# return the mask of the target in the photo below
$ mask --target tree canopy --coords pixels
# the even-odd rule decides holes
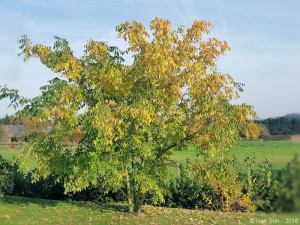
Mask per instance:
[[[66,40],[57,37],[53,48],[39,44],[33,45],[25,34],[20,41],[21,48],[25,63],[29,58],[37,57],[45,66],[69,80],[51,80],[49,85],[41,87],[42,94],[32,99],[21,98],[16,90],[5,87],[1,89],[2,94],[0,98],[10,97],[14,106],[20,104],[25,106],[20,116],[28,111],[32,118],[51,119],[54,127],[48,134],[40,134],[24,149],[20,163],[24,166],[29,165],[33,158],[39,158],[37,173],[33,176],[36,180],[53,172],[60,174],[65,180],[65,192],[79,191],[91,184],[99,184],[108,190],[115,190],[125,186],[130,211],[138,212],[144,201],[146,194],[151,194],[154,202],[163,201],[163,193],[168,193],[166,179],[168,170],[167,165],[176,165],[175,161],[169,159],[173,151],[182,151],[192,144],[196,146],[198,153],[206,157],[216,154],[228,154],[236,139],[239,139],[239,129],[243,128],[247,137],[253,133],[253,129],[247,130],[247,116],[257,117],[252,107],[246,104],[233,105],[228,102],[239,97],[238,92],[243,91],[242,84],[235,83],[230,75],[218,72],[216,60],[230,49],[226,42],[222,42],[214,38],[203,40],[202,35],[209,32],[213,25],[208,21],[194,21],[193,26],[186,31],[179,25],[177,30],[171,31],[171,22],[157,17],[150,23],[153,39],[149,40],[150,36],[142,24],[134,21],[128,21],[116,27],[119,37],[128,43],[128,47],[124,52],[101,41],[88,40],[82,58],[75,58]],[[84,134],[76,149],[65,149],[60,141],[72,135],[72,130],[80,126]],[[132,65],[125,65],[122,55],[133,52],[134,61]],[[84,113],[77,113],[81,109],[85,109]]]

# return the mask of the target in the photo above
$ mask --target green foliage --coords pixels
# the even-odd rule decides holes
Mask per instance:
[[[251,197],[252,201],[254,201],[257,208],[257,210],[269,211],[274,211],[274,205],[272,205],[274,198],[277,193],[277,181],[274,180],[273,172],[270,164],[267,158],[263,163],[263,165],[260,165],[260,169],[259,173],[254,175],[252,167],[253,167],[255,162],[253,158],[247,157],[245,160],[247,169],[248,167],[247,174],[247,182],[245,186],[245,190]]]
[[[19,170],[18,163],[12,164],[8,162],[0,156],[0,180],[1,187],[0,185],[1,196],[5,195],[9,195],[25,197],[47,199],[59,200],[63,200],[69,198],[79,201],[91,201],[93,200],[106,201],[110,200],[115,201],[125,201],[126,199],[123,192],[119,190],[119,192],[109,192],[101,187],[100,185],[94,185],[90,184],[86,189],[76,193],[68,195],[64,194],[64,180],[58,180],[59,176],[52,174],[48,175],[45,179],[43,177],[38,181],[33,182],[33,175],[36,169],[32,170],[25,174]],[[99,183],[103,183],[100,180]]]
[[[12,122],[9,116],[8,115],[7,113],[6,116],[4,118],[0,118],[0,125],[12,125]]]
[[[4,197],[2,196],[4,195],[11,194],[14,187],[14,183],[11,174],[11,166],[0,154],[0,198]]]
[[[1,171],[0,178],[1,183],[0,190],[3,194],[8,195],[12,195],[19,196],[40,198],[51,199],[64,199],[69,196],[67,196],[63,193],[64,189],[63,182],[57,182],[57,176],[50,174],[46,179],[42,179],[38,182],[32,183],[32,174],[36,171],[31,171],[24,175],[19,169],[17,164],[12,165],[6,161],[0,156],[0,167]]]
[[[296,118],[292,118],[294,119],[291,119],[291,129],[294,135],[295,134],[300,134],[300,120]]]
[[[275,118],[270,118],[263,120],[254,120],[255,123],[265,126],[269,131],[269,134],[272,135],[287,135],[300,134],[300,121],[296,118],[291,119],[293,120],[289,120],[289,119],[284,117],[280,117],[280,118],[273,119]]]
[[[189,169],[188,171],[188,167],[190,164],[189,160],[187,160],[187,166],[185,167],[184,168],[182,164],[179,165],[179,176],[174,179],[170,180],[170,191],[172,195],[166,197],[166,203],[165,205],[170,207],[191,208],[198,207],[205,208],[206,204],[201,195],[201,193],[203,190],[203,185],[197,185],[194,180],[193,175]]]
[[[13,190],[12,195],[16,196],[31,197],[45,199],[54,199],[63,200],[69,197],[69,196],[64,194],[64,186],[62,180],[61,182],[57,182],[57,178],[58,177],[53,174],[51,174],[44,179],[44,178],[36,182],[32,183],[32,174],[36,171],[28,172],[25,176],[22,172],[18,172],[16,169],[13,174],[14,185],[14,189]]]
[[[276,198],[275,205],[276,203],[275,210],[278,211],[285,212],[296,211],[300,211],[300,175],[299,177],[300,171],[300,162],[297,156],[296,155],[292,161],[288,163],[287,167],[281,171],[278,172],[276,177],[274,178],[277,180],[278,184],[278,190],[279,196],[277,200]]]
[[[296,155],[295,158],[290,162],[285,169],[273,171],[270,162],[266,159],[263,164],[264,165],[260,165],[260,172],[254,175],[253,168],[255,162],[253,158],[245,157],[246,167],[248,168],[247,172],[244,176],[247,180],[246,184],[244,187],[244,193],[246,193],[250,196],[251,200],[255,203],[257,210],[268,212],[274,212],[300,211],[300,179],[299,175],[300,169],[300,163]]]

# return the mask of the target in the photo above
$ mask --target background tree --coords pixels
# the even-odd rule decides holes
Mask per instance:
[[[23,125],[23,119],[21,118],[17,115],[19,113],[17,112],[16,111],[15,115],[11,115],[10,117],[11,121],[11,125]]]
[[[268,127],[264,124],[263,124],[258,125],[261,126],[262,130],[260,130],[259,138],[263,138],[270,135]]]
[[[300,120],[296,119],[298,118],[293,118],[291,121],[291,128],[292,134],[300,134]]]
[[[0,144],[5,141],[4,139],[5,135],[5,131],[2,125],[0,125]]]
[[[34,133],[39,133],[43,131],[46,127],[50,126],[50,121],[44,120],[46,121],[39,121],[38,118],[30,118],[30,116],[27,116],[22,118],[22,122],[24,126],[27,130],[29,134]]]
[[[0,119],[0,125],[12,125],[11,119],[10,118],[8,114],[7,113],[5,117]]]
[[[157,17],[150,26],[154,39],[148,42],[149,35],[141,23],[128,21],[116,27],[119,36],[129,43],[125,53],[116,47],[110,47],[103,42],[90,40],[85,47],[85,55],[81,58],[74,57],[66,40],[55,37],[56,41],[53,48],[38,44],[32,45],[25,35],[20,41],[25,62],[31,57],[38,57],[42,63],[55,72],[62,73],[62,77],[72,80],[72,86],[65,80],[51,80],[49,85],[41,87],[42,95],[30,100],[19,96],[16,90],[11,90],[6,87],[1,89],[2,94],[0,98],[11,97],[13,106],[26,105],[20,116],[29,111],[32,118],[36,117],[42,120],[50,118],[53,122],[53,129],[45,135],[38,135],[24,150],[19,160],[23,167],[30,166],[31,160],[38,157],[39,163],[33,178],[45,177],[52,172],[61,175],[60,179],[65,179],[66,192],[79,191],[91,184],[99,184],[108,190],[115,190],[125,187],[130,212],[138,212],[143,204],[147,193],[151,196],[153,202],[164,201],[163,194],[168,194],[168,165],[178,163],[169,159],[173,151],[186,150],[190,144],[196,145],[198,153],[206,157],[216,154],[228,154],[235,140],[240,138],[238,130],[243,126],[247,130],[247,115],[257,118],[252,106],[244,105],[231,105],[228,101],[239,97],[238,91],[243,91],[241,84],[236,84],[230,76],[218,72],[215,61],[229,49],[228,44],[213,38],[202,40],[202,34],[210,31],[212,24],[204,21],[194,21],[193,25],[185,33],[182,26],[172,32],[170,28],[171,22]],[[75,150],[65,149],[60,142],[64,138],[72,137],[72,130],[81,125],[84,136]],[[134,53],[134,64],[124,65],[122,55],[129,52]],[[246,131],[247,137],[253,133],[252,129]],[[78,115],[78,110],[85,108],[85,112]],[[68,178],[62,175],[68,173]]]
[[[260,125],[264,125],[267,129],[268,128],[270,135],[280,135],[299,134],[300,132],[300,122],[298,119],[294,118],[291,120],[290,120],[287,118],[283,117],[279,117],[274,119],[270,118],[263,120],[255,120],[254,122]]]

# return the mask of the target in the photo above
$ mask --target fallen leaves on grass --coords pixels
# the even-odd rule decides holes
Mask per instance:
[[[72,213],[78,210],[78,209],[75,208],[69,211],[72,212]]]

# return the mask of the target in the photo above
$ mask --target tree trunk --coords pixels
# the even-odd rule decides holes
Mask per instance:
[[[133,212],[138,213],[140,213],[140,210],[143,205],[143,202],[145,198],[145,194],[142,194],[141,192],[141,188],[139,188],[136,193],[134,204],[134,207]]]
[[[132,213],[133,211],[132,197],[131,192],[130,182],[128,172],[126,164],[125,167],[126,180],[127,192],[128,202],[129,208],[129,212]]]
[[[145,194],[142,194],[142,185],[143,184],[139,183],[136,192],[135,190],[134,199],[134,211],[135,213],[139,213],[142,206],[143,205],[144,197]],[[142,158],[141,166],[141,170],[143,173],[145,166],[145,160],[146,159]]]
[[[135,192],[134,207],[134,211],[135,213],[139,213],[140,208],[141,192],[141,184],[140,184],[136,192]]]

